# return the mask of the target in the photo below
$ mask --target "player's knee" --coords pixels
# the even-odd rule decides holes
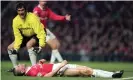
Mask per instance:
[[[31,49],[36,43],[36,40],[34,39],[30,39],[32,40],[28,41],[26,45],[27,49]]]
[[[85,67],[84,69],[80,70],[80,74],[86,76],[91,76],[93,71],[91,68],[89,68]]]
[[[59,43],[56,43],[51,45],[52,49],[58,49],[60,45]]]
[[[7,50],[11,50],[10,44],[7,48]]]
[[[56,45],[57,50],[60,46],[60,43],[58,41],[56,44]]]
[[[87,75],[86,72],[86,70],[79,70],[79,74],[80,76],[84,76]]]
[[[91,76],[93,72],[94,71],[90,68],[86,68],[86,74],[87,72],[88,76]]]
[[[85,72],[89,75],[91,75],[93,71],[92,68],[86,67],[85,65]]]
[[[27,43],[26,46],[27,49],[31,49],[32,47],[32,45]]]
[[[13,49],[13,46],[11,45],[10,44],[7,48],[7,50],[9,50]]]
[[[16,49],[15,51],[12,44],[10,44],[7,48],[8,54],[10,55],[14,54],[14,55],[18,54],[18,51]]]

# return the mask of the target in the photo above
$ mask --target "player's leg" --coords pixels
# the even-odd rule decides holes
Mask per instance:
[[[8,53],[12,63],[14,67],[17,65],[17,57],[18,51],[14,50],[14,41],[13,43],[9,45],[7,51],[8,49]],[[20,48],[24,47],[26,45],[27,37],[26,39],[23,35],[23,40],[21,45]]]
[[[109,78],[120,78],[122,76],[123,72],[124,71],[112,72],[98,69],[93,69],[89,67],[85,66],[78,66],[76,68],[81,71],[79,72],[83,75],[88,76],[100,77]]]
[[[51,56],[50,63],[54,63],[56,58],[59,62],[63,61],[63,60],[58,50],[59,46],[60,45],[58,40],[56,38],[51,40],[50,40],[47,42],[50,47],[52,48],[52,52]]]
[[[74,68],[75,67],[77,66],[68,64],[66,65],[60,69],[57,73],[57,75],[64,76],[79,76],[80,73],[78,72],[80,71]],[[52,71],[53,71],[58,68],[61,64],[62,63],[57,63],[53,65]],[[61,75],[60,73],[61,71]]]
[[[37,62],[36,63],[37,59],[36,56],[36,52],[33,51],[34,48],[32,47],[37,43],[36,39],[32,38],[27,42],[26,46],[29,54],[29,57],[32,65],[36,64]]]
[[[82,75],[87,76],[101,77],[108,78],[112,78],[113,76],[114,74],[115,76],[116,77],[118,78],[122,76],[123,72],[113,73],[115,72],[106,71],[98,69],[93,69],[89,67],[85,66],[81,66],[79,65],[76,67],[77,71],[78,69],[81,75],[82,77]]]
[[[52,48],[52,52],[51,56],[50,63],[54,63],[56,58],[58,58],[56,59],[60,62],[63,61],[63,60],[58,50],[58,49],[60,45],[59,41],[57,39],[52,32],[51,32],[47,29],[46,28],[47,33],[46,40],[47,44]]]
[[[108,78],[112,78],[112,76],[114,73],[115,72],[111,72],[98,69],[93,69],[89,67],[85,66],[80,66],[80,65],[75,68],[80,71],[80,74],[86,76],[90,76],[101,77]]]
[[[67,76],[78,76],[76,75],[81,76],[91,76],[98,77],[111,78],[118,78],[122,77],[122,76],[124,72],[123,70],[116,72],[105,71],[103,70],[97,69],[93,69],[89,67],[85,66],[70,64],[65,65],[67,66],[63,66],[68,68],[64,71],[64,75]]]
[[[91,74],[95,77],[103,77],[108,78],[112,78],[113,72],[106,71],[98,69],[93,69],[93,74]]]
[[[77,65],[73,64],[69,64],[63,67],[67,67],[66,71],[64,73],[65,76],[91,76],[93,72],[93,69],[85,66]]]
[[[72,77],[76,76],[80,76],[81,75],[79,70],[75,69],[70,69],[72,68],[68,69],[64,72],[63,76],[72,76]]]
[[[93,70],[92,68],[85,66],[77,65],[76,69],[79,70],[81,76],[92,76]]]
[[[109,78],[121,78],[124,72],[123,70],[115,72],[112,72],[98,69],[93,69],[93,74],[92,75],[96,77],[100,77]]]
[[[13,67],[17,66],[17,53],[18,52],[14,51],[14,42],[12,43],[8,46],[7,52],[8,50],[9,57],[13,65]]]

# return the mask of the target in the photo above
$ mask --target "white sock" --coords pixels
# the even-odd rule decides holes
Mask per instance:
[[[108,78],[112,78],[113,72],[106,71],[97,69],[93,69],[93,75],[96,77],[101,77]]]
[[[14,68],[15,68],[16,65],[17,67],[17,54],[12,54],[12,53],[9,49],[8,51],[9,57],[12,63]]]
[[[51,55],[50,63],[54,63],[55,61],[55,57],[53,53]]]
[[[58,61],[61,62],[64,60],[62,58],[59,52],[57,49],[56,50],[52,50],[52,53],[56,59],[57,58]],[[53,60],[50,60],[53,61]],[[54,59],[54,58],[53,59]],[[55,60],[54,61],[55,61]]]
[[[33,50],[33,48],[29,49],[28,48],[29,56],[30,60],[32,65],[35,65],[37,62],[36,58],[37,60],[36,55],[36,54]]]

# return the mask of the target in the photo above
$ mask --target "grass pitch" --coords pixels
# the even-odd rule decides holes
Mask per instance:
[[[9,72],[5,72],[12,67],[12,65],[10,61],[1,61],[1,80],[114,80],[116,79],[106,78],[99,78],[83,77],[54,77],[48,78],[36,77],[20,76],[13,76],[13,74]],[[133,63],[127,63],[123,62],[125,63],[119,62],[105,62],[107,63],[103,62],[71,62],[69,63],[83,65],[91,67],[97,69],[101,69],[109,71],[125,70],[123,77],[124,78],[133,77]],[[30,61],[22,61],[19,63],[24,63],[28,65],[30,65]],[[133,78],[131,79],[129,80],[133,80]],[[120,78],[119,80],[121,80]]]

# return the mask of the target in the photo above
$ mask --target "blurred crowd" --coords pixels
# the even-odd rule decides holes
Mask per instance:
[[[72,18],[70,22],[62,22],[49,20],[47,25],[50,30],[54,33],[60,42],[61,44],[60,49],[59,49],[62,55],[65,59],[71,60],[92,61],[133,61],[133,2],[127,1],[75,1],[50,1],[52,2],[48,2],[48,6],[56,13],[60,15],[71,14]],[[8,5],[6,5],[10,7],[6,7],[6,6],[1,9],[4,14],[1,19],[1,48],[2,60],[6,59],[8,56],[7,51],[7,47],[14,39],[12,29],[12,19],[14,18],[15,14],[15,9],[14,5]],[[28,1],[27,3],[29,11],[31,11],[38,2],[32,2]],[[50,48],[46,46],[42,54],[43,55],[47,54],[45,53],[50,53]],[[8,8],[7,12],[3,9]],[[11,4],[11,2],[7,3],[9,4],[10,3]],[[12,4],[14,4],[13,1]]]

